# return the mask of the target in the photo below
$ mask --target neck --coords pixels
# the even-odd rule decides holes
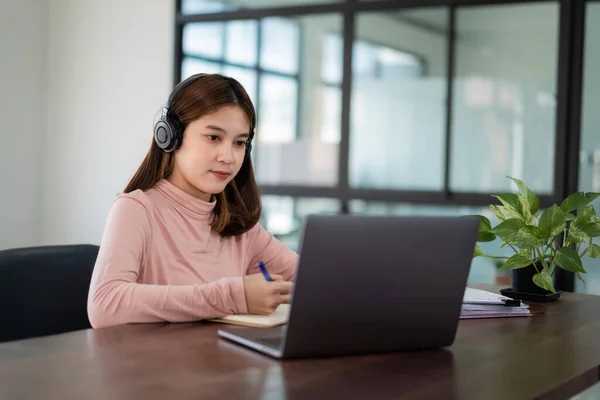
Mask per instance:
[[[163,179],[156,184],[156,189],[162,192],[165,196],[169,198],[171,202],[171,206],[196,218],[205,219],[211,219],[214,215],[214,208],[216,204],[216,199],[209,201],[204,200],[205,197],[195,196],[183,190],[167,179]],[[211,198],[209,194],[207,198]]]
[[[175,186],[184,192],[198,199],[203,201],[210,202],[213,196],[209,193],[206,193],[199,190],[187,182],[184,178],[177,174],[174,173],[165,179]]]

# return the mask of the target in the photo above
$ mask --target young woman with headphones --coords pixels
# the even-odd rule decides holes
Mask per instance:
[[[250,154],[256,121],[254,107],[243,86],[234,79],[216,74],[196,74],[178,84],[171,94],[154,129],[154,138],[148,153],[122,194],[114,202],[110,210],[91,282],[88,303],[88,316],[94,328],[128,323],[193,321],[240,313],[268,314],[290,299],[298,256],[264,229],[258,222],[261,212],[260,196],[254,177]],[[258,262],[264,262],[271,275],[271,282],[259,271]]]

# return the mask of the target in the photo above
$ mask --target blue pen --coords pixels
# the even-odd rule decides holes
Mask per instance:
[[[262,261],[258,261],[258,266],[264,276],[267,281],[273,281],[269,273],[266,268],[266,267]]]

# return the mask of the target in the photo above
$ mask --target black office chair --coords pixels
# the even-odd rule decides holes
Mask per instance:
[[[92,273],[99,249],[97,245],[78,244],[68,245],[29,247],[4,250],[0,251],[0,342],[62,333],[91,327],[87,314],[87,298]]]

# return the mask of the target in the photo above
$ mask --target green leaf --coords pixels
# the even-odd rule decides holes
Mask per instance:
[[[596,214],[595,210],[593,206],[584,206],[579,209],[577,217],[575,220],[574,225],[579,228],[584,226],[589,223],[592,223],[596,221]]]
[[[496,236],[491,232],[491,223],[487,217],[480,215],[475,215],[481,220],[480,224],[478,234],[477,242],[489,242],[495,240]]]
[[[548,238],[537,226],[527,225],[522,228],[514,235],[508,239],[510,243],[522,249],[533,249],[541,246],[547,243]]]
[[[524,217],[516,211],[510,207],[494,205],[490,205],[490,208],[494,213],[499,222],[503,222],[509,219],[520,219],[524,221]]]
[[[593,258],[600,258],[600,246],[599,246],[595,244],[590,244],[592,245],[588,247],[588,256],[589,256]]]
[[[552,277],[549,271],[545,269],[543,269],[541,273],[538,273],[533,276],[533,282],[538,286],[542,288],[550,291],[554,293],[556,293],[556,292],[553,285],[552,278]]]
[[[480,246],[476,245],[474,251],[473,258],[479,257],[480,256],[484,256],[484,254]]]
[[[592,237],[596,237],[600,236],[600,222],[593,222],[591,223],[586,224],[580,229],[583,231],[589,236]]]
[[[537,196],[520,180],[509,176],[509,179],[513,180],[517,186],[521,194],[527,201],[531,215],[535,215],[538,211],[540,207],[540,202]]]
[[[587,234],[586,233],[576,229],[572,228],[569,229],[568,237],[568,241],[572,243],[582,243],[586,242],[589,238]]]
[[[563,211],[568,212],[576,210],[581,207],[585,206],[593,201],[598,197],[600,197],[600,193],[589,192],[587,193],[581,192],[573,193],[563,200],[560,207]]]
[[[502,266],[501,269],[516,269],[526,267],[532,264],[532,260],[528,252],[519,252],[510,257]]]
[[[502,194],[491,196],[499,199],[505,207],[513,210],[525,219],[527,219],[529,211],[525,212],[520,196],[516,194],[512,193],[506,193]]]
[[[564,213],[565,217],[565,220],[568,221],[574,221],[576,218],[576,216],[571,213],[566,212]]]
[[[555,261],[558,266],[565,270],[573,272],[586,272],[582,265],[581,259],[577,252],[573,249],[569,247],[561,247],[557,252],[555,257]]]
[[[566,225],[566,222],[564,212],[555,204],[546,209],[542,215],[539,220],[539,226],[540,230],[550,237],[553,237],[563,232]]]
[[[511,218],[513,219],[508,219],[496,226],[491,232],[501,238],[506,240],[516,234],[519,230],[525,226],[525,222],[521,219]]]

